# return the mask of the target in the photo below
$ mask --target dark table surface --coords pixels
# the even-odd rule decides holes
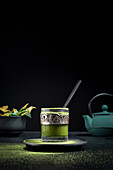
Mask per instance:
[[[65,152],[40,152],[28,151],[25,149],[26,145],[22,143],[24,139],[35,138],[40,138],[41,136],[40,132],[37,132],[27,131],[17,135],[7,135],[1,134],[0,137],[0,170],[13,169],[22,169],[20,170],[28,169],[26,170],[31,169],[36,170],[34,169],[43,170],[52,169],[56,170],[56,169],[60,170],[79,169],[99,169],[112,170],[113,168],[113,137],[95,137],[86,132],[69,132],[69,138],[72,139],[80,139],[87,140],[87,144],[83,146],[81,150],[77,151]]]

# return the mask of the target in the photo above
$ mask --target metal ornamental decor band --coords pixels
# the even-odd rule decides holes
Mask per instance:
[[[53,113],[49,114],[41,114],[40,116],[40,120],[41,124],[45,125],[54,124],[69,124],[69,114],[60,114],[62,115],[56,114],[51,114]]]

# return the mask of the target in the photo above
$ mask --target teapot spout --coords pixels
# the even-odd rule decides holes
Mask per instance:
[[[92,125],[92,118],[91,117],[87,115],[83,115],[84,120],[85,122],[85,126],[88,131],[90,131],[92,128],[91,123]]]

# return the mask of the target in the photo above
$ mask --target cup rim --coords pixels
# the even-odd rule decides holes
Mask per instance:
[[[58,110],[56,109],[61,110],[69,110],[69,108],[59,107],[50,107],[46,108],[48,107],[43,108],[45,107],[41,108],[41,110],[48,110],[53,109]]]

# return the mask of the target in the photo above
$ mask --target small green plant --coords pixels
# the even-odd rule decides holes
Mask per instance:
[[[0,115],[1,116],[27,116],[31,118],[31,112],[34,108],[35,109],[37,108],[33,106],[27,107],[29,103],[27,103],[27,104],[23,106],[20,110],[18,110],[14,108],[11,110],[8,109],[8,106],[4,106],[0,107],[0,112],[1,110]]]

